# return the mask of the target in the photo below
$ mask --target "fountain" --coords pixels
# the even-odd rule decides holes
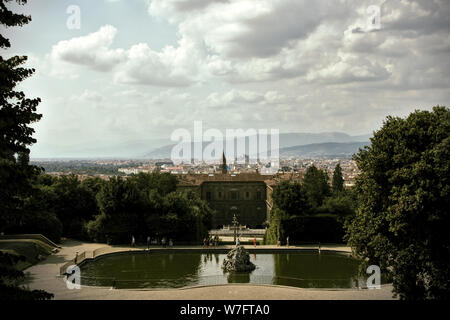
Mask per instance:
[[[223,260],[222,269],[226,272],[247,272],[252,271],[257,267],[250,261],[250,257],[248,251],[240,244],[239,237],[237,234],[237,227],[238,223],[235,214],[233,220],[234,231],[235,247],[227,254],[227,258]]]

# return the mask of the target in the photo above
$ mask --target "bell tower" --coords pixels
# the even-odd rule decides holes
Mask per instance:
[[[222,171],[222,174],[227,174],[227,169],[226,158],[224,153],[223,151],[222,163],[221,167]]]

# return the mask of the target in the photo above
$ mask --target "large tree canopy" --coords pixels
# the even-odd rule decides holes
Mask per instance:
[[[374,133],[370,146],[362,150],[354,157],[361,172],[356,181],[356,190],[359,206],[355,216],[347,231],[348,242],[359,256],[368,259],[368,263],[379,265],[383,271],[392,274],[394,291],[403,299],[448,298],[450,294],[450,269],[448,265],[450,258],[450,238],[448,237],[450,196],[450,113],[448,108],[437,106],[430,111],[415,111],[406,118],[388,117],[381,129]]]
[[[342,170],[340,165],[339,162],[336,166],[333,174],[332,183],[333,192],[336,193],[342,192],[344,189],[344,180],[342,174]]]
[[[288,181],[283,181],[274,188],[272,196],[273,200],[275,206],[284,211],[289,215],[303,215],[309,213],[310,209],[309,204],[306,197],[306,193],[304,189],[301,184],[296,182],[292,183]]]
[[[40,100],[39,98],[31,99],[26,98],[24,92],[14,90],[19,83],[33,74],[35,70],[20,67],[28,58],[23,56],[15,56],[5,59],[2,54],[0,58],[0,184],[2,188],[0,195],[0,223],[3,227],[19,222],[22,209],[22,199],[31,190],[29,179],[38,169],[28,165],[29,155],[29,146],[37,141],[32,136],[35,130],[29,126],[40,119],[41,115],[35,112]],[[8,1],[0,0],[0,24],[5,27],[21,26],[31,21],[31,17],[13,13],[5,6]],[[11,47],[10,40],[0,34],[0,50]],[[26,0],[16,0],[20,4],[25,4]]]
[[[40,119],[41,115],[36,113],[36,109],[41,99],[26,99],[24,92],[15,89],[19,83],[33,74],[35,70],[20,67],[28,59],[23,56],[15,56],[5,59],[2,52],[0,59],[0,184],[1,188],[0,197],[0,231],[17,228],[37,223],[45,223],[47,227],[52,228],[51,223],[58,222],[55,216],[43,211],[35,213],[28,200],[35,190],[31,186],[32,177],[40,171],[36,168],[29,165],[29,146],[37,141],[32,136],[35,130],[29,126]],[[30,291],[19,286],[24,276],[23,272],[16,270],[16,264],[22,257],[0,252],[0,300],[9,299],[25,299],[36,300],[49,299],[54,295],[41,291]],[[21,26],[31,21],[31,17],[20,14],[15,14],[6,7],[6,3],[11,0],[0,0],[0,24],[2,28],[6,27]],[[9,40],[0,34],[0,51],[12,46]],[[19,4],[26,4],[27,0],[15,0]]]
[[[328,175],[326,171],[317,168],[316,166],[312,165],[306,171],[303,181],[303,186],[306,192],[311,207],[316,210],[320,207],[327,196],[330,195],[330,186],[328,182]]]
[[[135,236],[138,241],[143,241],[147,236],[172,238],[173,240],[187,242],[200,241],[208,232],[213,212],[205,202],[192,194],[181,193],[176,191],[177,177],[168,173],[141,173],[132,176],[125,180],[120,177],[112,178],[103,184],[97,195],[97,202],[100,212],[94,219],[87,224],[87,230],[91,238],[100,241],[109,241],[113,243],[125,243],[130,241],[131,236]]]

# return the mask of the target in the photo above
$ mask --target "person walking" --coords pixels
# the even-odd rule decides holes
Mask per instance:
[[[256,247],[256,238],[255,236],[253,240],[254,244],[254,247]]]
[[[151,249],[150,248],[149,249],[151,241],[151,239],[149,235],[147,238],[147,250]]]
[[[286,246],[289,247],[289,236],[287,236],[286,241]]]
[[[132,234],[131,245],[133,247],[135,247],[135,239],[133,235]]]

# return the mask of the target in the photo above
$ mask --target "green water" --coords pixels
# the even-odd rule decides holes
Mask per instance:
[[[112,286],[119,288],[176,288],[190,286],[235,283],[247,283],[283,285],[306,288],[354,288],[358,270],[358,261],[347,256],[329,253],[296,253],[250,254],[251,260],[257,267],[254,271],[247,273],[223,273],[221,266],[226,254],[186,253],[176,252],[178,253],[150,253],[111,255],[81,265],[81,285]]]

